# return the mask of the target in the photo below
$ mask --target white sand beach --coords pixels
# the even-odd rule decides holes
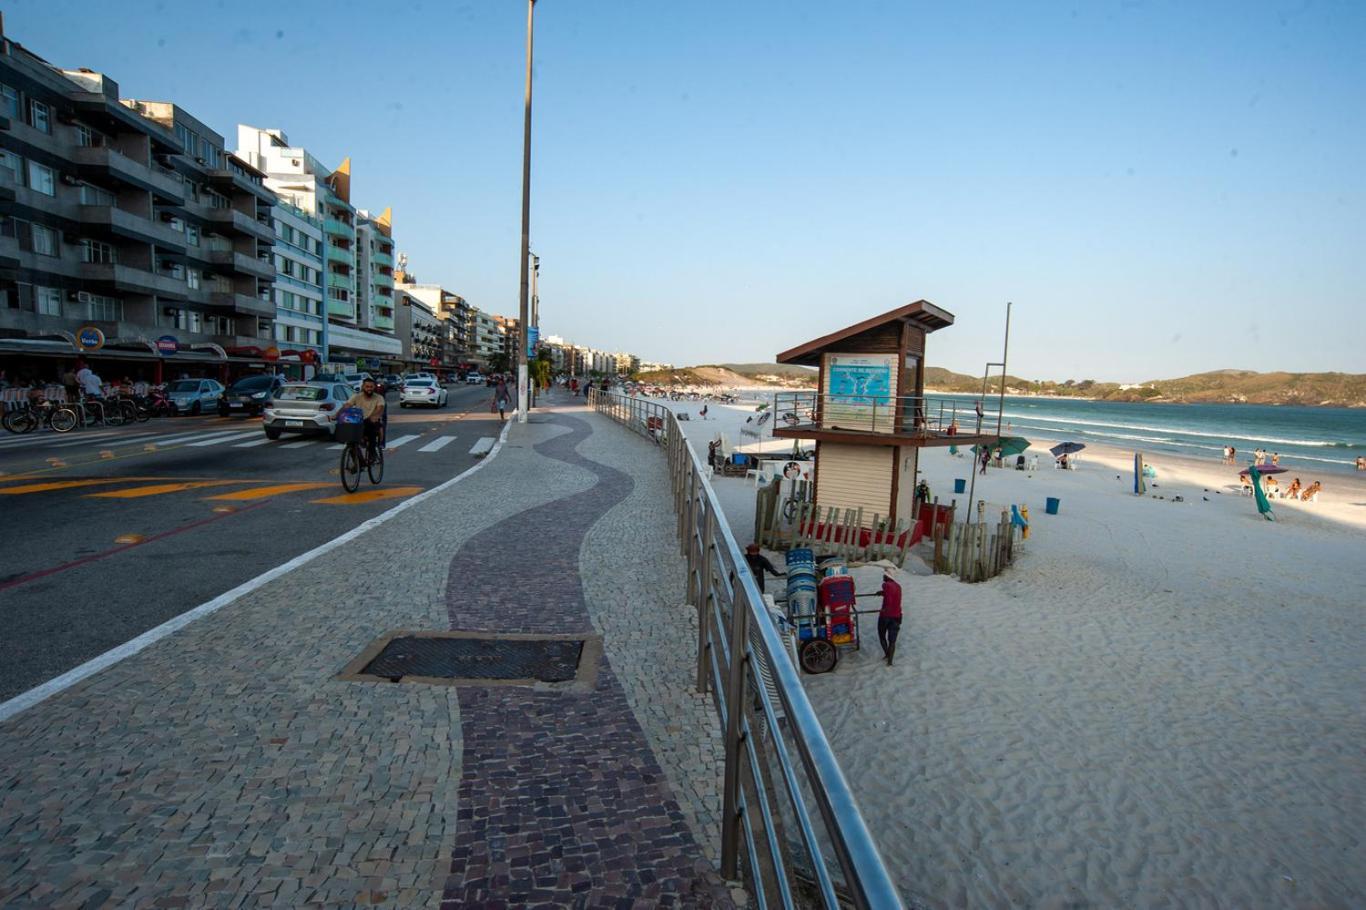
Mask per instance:
[[[1091,445],[1074,471],[1055,471],[1045,450],[1038,473],[993,469],[978,479],[977,496],[995,505],[1027,503],[1034,524],[1020,560],[997,579],[971,586],[911,564],[900,574],[907,615],[893,668],[882,662],[872,617],[863,617],[863,651],[845,653],[833,674],[803,677],[895,878],[913,903],[923,906],[1348,907],[1366,905],[1366,648],[1366,481],[1334,474],[1318,504],[1274,501],[1277,522],[1266,521],[1236,488],[1236,468],[1190,459],[1149,456],[1159,475],[1146,498],[1132,495],[1132,452]],[[925,449],[920,465],[935,494],[949,500],[954,477],[967,478],[971,464],[940,449]],[[753,482],[729,479],[715,482],[739,540],[749,539]],[[686,425],[696,446],[723,428],[734,442],[750,409],[709,406],[714,421]],[[860,591],[875,588],[877,569],[856,569]],[[1048,496],[1061,499],[1059,515],[1044,514]]]

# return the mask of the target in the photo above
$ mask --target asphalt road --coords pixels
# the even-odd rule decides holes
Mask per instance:
[[[32,688],[348,530],[410,496],[446,481],[477,461],[468,452],[480,437],[498,435],[498,415],[488,413],[489,390],[452,384],[446,409],[400,409],[392,393],[384,482],[374,487],[363,474],[360,491],[348,496],[339,485],[339,454],[330,438],[288,435],[266,442],[258,418],[168,417],[114,429],[84,428],[60,435],[44,430],[23,436],[0,435],[0,702]]]

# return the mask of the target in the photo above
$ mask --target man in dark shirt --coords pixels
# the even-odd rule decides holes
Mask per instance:
[[[761,554],[759,545],[752,543],[746,547],[745,558],[756,580],[757,585],[761,593],[765,593],[765,572],[780,577],[785,577],[785,572],[779,572],[767,558]]]
[[[892,665],[898,636],[902,620],[902,593],[900,585],[893,579],[890,569],[885,569],[882,587],[882,603],[877,622],[878,637],[888,666]]]

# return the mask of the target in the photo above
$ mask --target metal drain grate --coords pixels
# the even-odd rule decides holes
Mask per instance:
[[[508,680],[529,679],[549,683],[571,681],[576,676],[583,645],[582,640],[505,640],[446,638],[403,637],[392,639],[361,673],[397,681],[406,676],[448,678]]]

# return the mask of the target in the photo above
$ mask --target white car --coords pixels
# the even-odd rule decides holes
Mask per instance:
[[[422,405],[440,408],[444,408],[447,403],[448,395],[447,390],[433,379],[411,379],[405,382],[400,392],[400,407],[406,408],[415,405]]]
[[[275,393],[270,404],[262,412],[263,430],[268,439],[279,439],[282,433],[310,433],[335,434],[335,417],[353,393],[351,387],[343,382],[302,382],[286,384]]]
[[[365,379],[373,379],[374,377],[368,372],[353,372],[343,374],[342,379],[351,386],[354,391],[360,391],[362,383]]]
[[[477,372],[471,372],[466,375],[465,380],[466,384],[478,385],[482,385],[484,381],[483,377]]]

